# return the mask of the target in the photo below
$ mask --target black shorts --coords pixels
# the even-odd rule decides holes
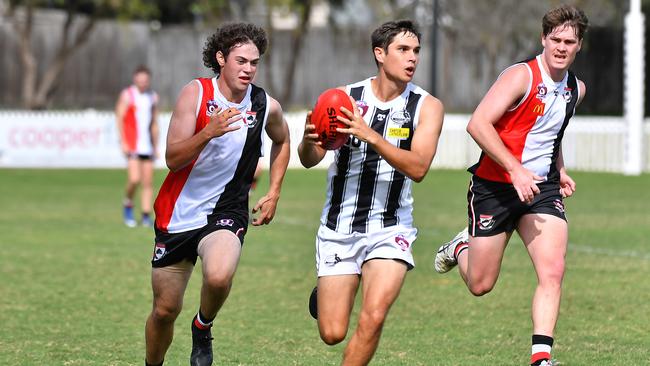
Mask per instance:
[[[197,250],[199,242],[206,236],[211,233],[220,230],[227,230],[233,232],[239,239],[241,244],[243,245],[248,223],[246,218],[236,215],[229,215],[225,214],[211,217],[209,223],[203,227],[188,231],[177,233],[168,233],[155,228],[155,238],[153,256],[151,262],[152,267],[156,268],[168,266],[182,261],[186,259],[195,264],[198,256]]]
[[[128,153],[127,156],[128,159],[135,159],[143,161],[148,161],[153,160],[153,155],[151,154],[137,154],[139,153],[131,152],[133,153]]]
[[[526,214],[549,214],[567,221],[559,184],[555,182],[544,182],[536,184],[541,192],[534,197],[533,201],[530,205],[520,201],[513,184],[490,181],[480,178],[474,175],[471,179],[467,196],[468,204],[468,226],[470,235],[476,237],[484,237],[491,236],[505,232],[511,233],[516,229],[519,219]]]

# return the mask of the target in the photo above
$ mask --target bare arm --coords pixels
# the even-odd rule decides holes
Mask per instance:
[[[534,181],[540,181],[542,178],[525,169],[521,164],[509,151],[503,143],[494,127],[495,123],[512,107],[518,103],[525,94],[530,80],[527,68],[523,65],[518,65],[505,71],[492,86],[475,110],[467,127],[468,132],[486,154],[503,167],[511,177],[512,183],[521,201],[529,203],[539,191]]]
[[[312,167],[318,164],[325,156],[327,151],[322,147],[322,143],[318,139],[318,134],[315,133],[315,125],[311,123],[311,119],[312,111],[308,111],[305,122],[305,126],[302,140],[298,147],[298,152],[301,163],[306,168]]]
[[[157,96],[156,101],[152,106],[152,120],[150,126],[150,134],[153,150],[153,157],[156,158],[158,157],[157,151],[158,153],[159,133],[159,128],[158,119],[159,115],[158,111]]]
[[[210,122],[199,132],[195,133],[196,123],[196,109],[199,93],[199,87],[197,83],[192,81],[183,88],[178,99],[172,115],[167,138],[166,161],[167,165],[171,171],[178,171],[196,159],[203,149],[212,138],[221,136],[226,133],[239,129],[241,126],[231,126],[242,118],[241,114],[234,107],[221,112],[219,108],[210,118]]]
[[[116,119],[116,124],[122,152],[126,155],[128,152],[128,150],[124,136],[124,118],[129,105],[129,98],[127,90],[125,88],[120,94],[116,103],[115,111]]]
[[[257,226],[270,223],[274,216],[278,201],[280,196],[281,188],[288,164],[290,156],[290,140],[288,126],[284,118],[280,104],[275,100],[270,98],[269,114],[266,126],[266,132],[273,143],[270,150],[270,180],[269,189],[266,195],[259,200],[253,209],[253,213],[260,212],[257,218],[253,220],[252,225]]]
[[[413,137],[410,150],[401,149],[387,141],[383,136],[370,128],[362,118],[358,109],[354,104],[354,111],[350,111],[345,108],[340,108],[348,118],[339,119],[348,125],[348,128],[338,130],[351,134],[364,141],[385,159],[393,167],[414,181],[419,182],[423,180],[429,170],[431,163],[436,152],[439,138],[443,124],[444,108],[441,102],[432,96],[426,96],[420,111],[419,123]]]
[[[569,176],[566,170],[563,157],[563,151],[561,145],[560,148],[556,165],[560,175],[560,192],[562,197],[571,197],[576,190],[576,184],[574,180]],[[586,88],[585,83],[578,79],[579,89],[579,93],[577,104],[580,104],[584,98],[586,94]]]

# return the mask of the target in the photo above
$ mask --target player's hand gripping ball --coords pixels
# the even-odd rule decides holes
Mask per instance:
[[[353,111],[353,107],[349,97],[343,90],[337,89],[328,89],[319,96],[311,116],[311,123],[315,125],[315,131],[318,135],[323,147],[328,150],[335,150],[341,147],[349,139],[349,134],[338,132],[336,128],[347,128],[346,124],[338,120],[337,116],[346,117],[340,109],[342,106],[346,108],[350,111]]]

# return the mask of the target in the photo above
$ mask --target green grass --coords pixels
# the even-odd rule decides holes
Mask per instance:
[[[123,227],[119,211],[125,173],[113,170],[0,170],[0,365],[143,365],[144,350],[143,327],[151,306],[150,267],[153,237],[150,229]],[[424,183],[414,185],[416,223],[420,231],[413,250],[418,267],[408,275],[402,293],[391,312],[373,365],[525,365],[530,353],[530,302],[535,283],[534,272],[521,242],[514,237],[506,253],[501,276],[493,292],[479,299],[471,296],[456,273],[437,275],[431,267],[432,253],[465,224],[467,175],[463,172],[432,170]],[[650,176],[630,177],[609,174],[575,173],[579,192],[566,202],[570,223],[570,243],[561,312],[553,355],[565,365],[640,365],[650,363],[648,295],[650,291]],[[289,170],[276,217],[271,226],[250,229],[231,295],[218,318],[214,330],[216,358],[218,365],[338,365],[345,343],[331,348],[320,342],[315,323],[308,315],[305,302],[315,282],[314,238],[324,197],[325,171]],[[184,309],[177,322],[176,335],[166,359],[168,365],[186,365],[190,348],[189,321],[198,307],[199,273],[195,273],[186,292]],[[254,194],[258,198],[265,189],[264,183]],[[157,172],[158,185],[165,174]]]

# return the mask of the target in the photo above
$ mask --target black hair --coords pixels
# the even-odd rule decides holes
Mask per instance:
[[[373,32],[371,36],[371,45],[373,52],[373,58],[374,56],[374,50],[376,47],[380,47],[386,52],[388,51],[388,47],[392,42],[395,36],[403,32],[415,35],[420,42],[421,34],[416,23],[407,19],[403,20],[399,20],[386,22],[376,29]],[[378,62],[375,56],[375,62],[378,67]]]
[[[142,64],[140,64],[134,69],[133,74],[134,75],[140,73],[145,73],[151,76],[151,71],[146,65]]]
[[[215,33],[210,36],[206,42],[203,51],[203,61],[205,66],[211,69],[218,75],[220,72],[221,68],[216,59],[217,52],[221,51],[224,57],[227,58],[231,50],[235,47],[246,43],[251,42],[256,46],[259,52],[260,56],[264,54],[267,48],[268,42],[265,31],[262,28],[250,23],[238,22],[240,23],[228,23],[217,29]]]

